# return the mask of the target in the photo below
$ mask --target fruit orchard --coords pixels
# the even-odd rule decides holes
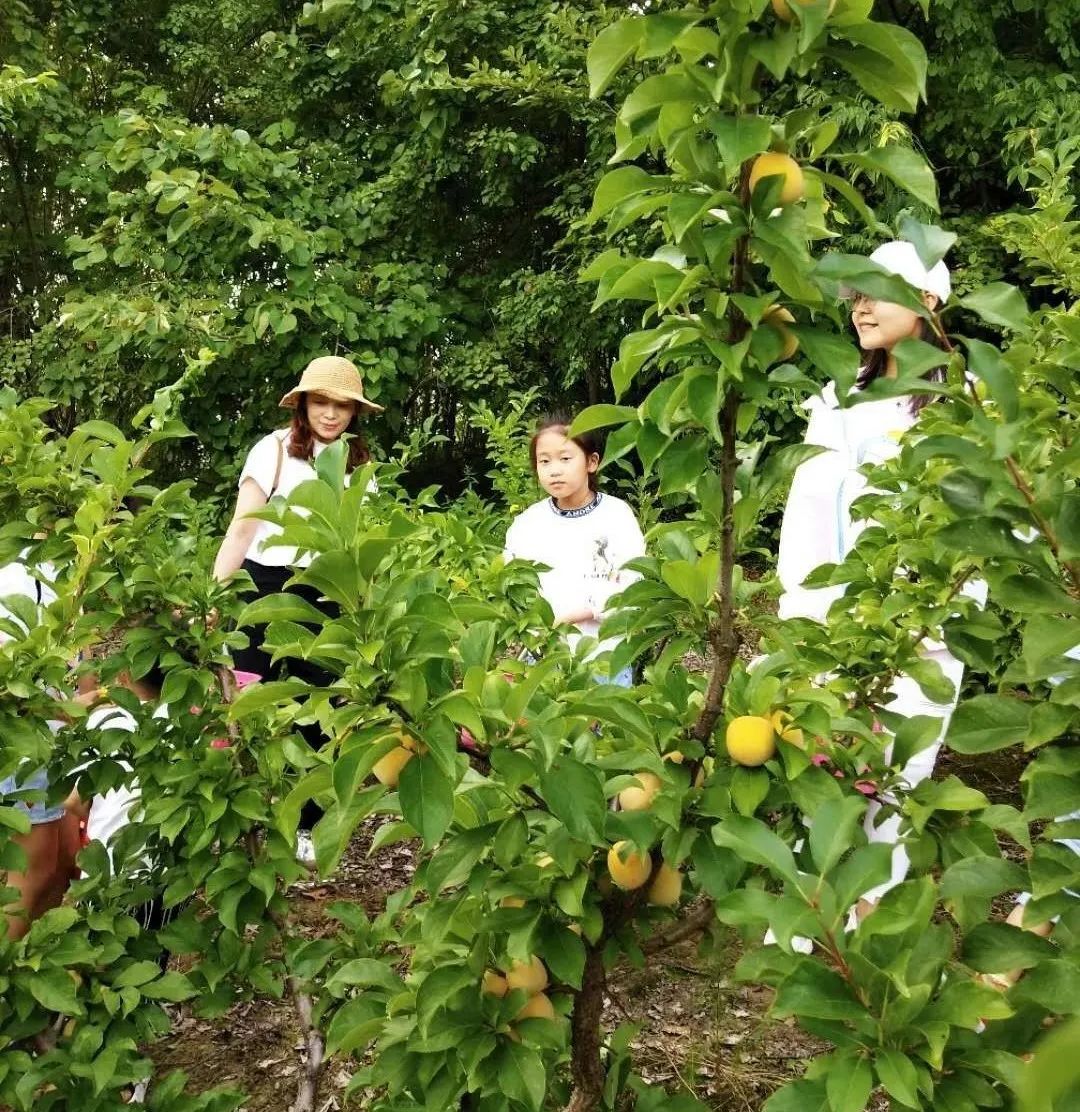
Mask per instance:
[[[606,667],[636,669],[631,689],[596,684],[596,663],[555,634],[532,567],[500,558],[509,506],[417,487],[414,469],[442,427],[420,421],[348,483],[339,447],[319,455],[316,478],[261,513],[316,557],[298,577],[341,610],[338,617],[286,593],[254,601],[208,574],[219,525],[206,474],[268,415],[279,359],[301,364],[325,331],[372,355],[364,371],[403,412],[413,375],[455,312],[454,388],[480,402],[514,361],[467,319],[468,283],[411,228],[408,251],[371,265],[359,247],[384,241],[378,188],[331,206],[308,178],[343,173],[332,152],[347,119],[292,153],[290,135],[182,125],[163,90],[141,89],[141,106],[95,122],[96,156],[66,170],[107,217],[66,244],[76,270],[64,309],[18,342],[35,370],[0,392],[0,556],[54,566],[56,603],[14,610],[0,652],[0,774],[28,758],[85,796],[138,779],[144,805],[112,856],[91,844],[66,902],[0,949],[0,1107],[93,1110],[125,1107],[141,1082],[151,1109],[241,1109],[245,1095],[155,1071],[152,1051],[184,1013],[220,1019],[240,1000],[287,1000],[300,1034],[296,1083],[280,1106],[322,1109],[331,1067],[350,1075],[344,1098],[377,1112],[625,1109],[686,1112],[707,1107],[684,1086],[651,1084],[635,1066],[631,1032],[604,1019],[611,972],[692,937],[706,950],[740,940],[736,974],[825,1049],[767,1099],[767,1110],[1074,1108],[1080,1023],[1080,859],[1059,840],[1077,837],[1080,604],[1080,235],[1071,217],[1078,143],[1043,119],[1011,138],[1028,203],[989,222],[1026,282],[974,281],[941,313],[854,250],[900,233],[928,266],[966,241],[941,220],[936,175],[914,145],[858,142],[851,105],[895,123],[925,99],[930,63],[918,36],[861,0],[726,0],[706,7],[560,11],[579,42],[579,68],[549,79],[517,55],[456,78],[428,42],[413,69],[386,70],[383,105],[414,97],[434,144],[487,103],[496,123],[510,96],[568,112],[561,89],[589,85],[584,131],[610,166],[584,185],[566,252],[584,265],[554,298],[565,322],[581,318],[582,430],[607,429],[604,480],[638,484],[650,550],[604,629],[621,638]],[[815,571],[812,584],[844,587],[825,623],[775,618],[767,519],[806,450],[790,432],[799,401],[833,379],[845,397],[860,363],[835,296],[842,285],[916,309],[942,343],[901,344],[898,376],[864,392],[935,395],[895,458],[874,468],[857,512],[871,522],[846,560]],[[967,757],[1022,750],[1021,806],[1001,804],[953,774],[894,792],[903,760],[929,744],[940,723],[887,710],[889,685],[907,675],[934,701],[948,699],[951,683],[918,649],[933,630],[970,669],[944,743]],[[333,905],[334,930],[309,938],[298,917],[294,837],[301,806],[313,799],[326,811],[313,833],[319,875],[332,876],[363,823],[379,819],[373,852],[413,843],[416,869],[376,914],[358,902]],[[0,134],[18,135],[30,111],[63,117],[55,71],[23,61],[0,75]],[[267,57],[290,57],[299,37],[323,35],[327,86],[350,43],[341,26],[371,5],[309,4],[296,28],[262,32]],[[279,659],[304,658],[334,675],[326,688],[286,679],[235,690],[227,664],[254,626]],[[99,678],[138,730],[92,730],[68,700],[75,657],[105,647]],[[862,833],[869,800],[899,814],[911,869],[866,918],[849,925],[848,908],[891,873],[891,850]],[[431,4],[421,14],[469,43],[497,33],[488,16]],[[114,683],[157,662],[166,670],[163,719]],[[379,189],[403,191],[432,167],[404,140]],[[516,131],[476,151],[529,168],[541,155]],[[1004,923],[1002,902],[1023,891],[1048,937]],[[14,868],[23,816],[0,805],[0,861]],[[462,236],[495,239],[513,223],[482,227],[483,206],[461,202]],[[176,914],[161,931],[144,930],[132,912],[155,894]],[[230,106],[267,95],[254,69],[227,91]],[[230,391],[263,383],[249,412],[229,427]],[[106,411],[84,420],[74,366]],[[147,360],[139,393],[109,375]],[[27,31],[18,41],[27,57],[60,49]],[[494,489],[525,491],[508,458]],[[316,753],[296,730],[314,723],[328,740]],[[1004,990],[983,977],[1015,968],[1024,975]],[[981,607],[962,588],[977,580],[988,590]],[[243,242],[245,281],[226,252]],[[65,33],[94,38],[90,18]]]

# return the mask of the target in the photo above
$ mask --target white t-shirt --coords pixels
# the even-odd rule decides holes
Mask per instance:
[[[140,801],[140,790],[136,781],[93,797],[87,821],[87,836],[90,841],[99,841],[104,845],[112,863],[112,841],[121,829],[131,822],[131,813]],[[95,709],[88,716],[86,724],[87,729],[120,729],[134,734],[138,723],[132,715],[119,707],[108,706]],[[168,706],[162,705],[154,713],[155,718],[167,717]]]
[[[565,516],[556,510],[550,497],[535,503],[516,517],[509,528],[505,545],[505,559],[523,559],[546,565],[551,569],[539,574],[540,591],[556,615],[589,608],[601,616],[610,598],[641,577],[623,568],[629,560],[645,555],[645,541],[635,516],[628,504],[616,497],[600,493],[598,503],[586,513],[575,516]],[[585,621],[576,626],[582,636],[597,637],[599,621]],[[604,642],[603,648],[611,648],[617,641]],[[572,646],[579,639],[571,635]]]
[[[866,478],[858,470],[865,465],[881,463],[898,454],[900,437],[914,424],[918,416],[911,413],[909,396],[864,402],[841,410],[832,382],[818,395],[803,403],[810,415],[803,443],[827,449],[799,466],[794,474],[781,526],[777,571],[783,590],[779,605],[779,618],[808,617],[823,622],[831,604],[844,593],[844,585],[811,589],[801,586],[804,579],[821,564],[841,562],[870,522],[851,519],[851,504],[868,490]]]
[[[292,457],[288,452],[290,429],[273,431],[259,440],[249,452],[239,478],[238,486],[249,478],[255,481],[268,500],[272,494],[287,499],[295,488],[304,482],[317,477],[313,462]],[[253,540],[246,554],[246,558],[268,566],[307,566],[311,561],[310,553],[298,558],[297,549],[276,542],[282,531],[280,527],[268,521],[259,521]],[[328,445],[315,439],[314,454],[319,455]],[[281,464],[276,490],[273,483],[280,457]]]
[[[16,616],[3,606],[3,598],[13,596],[23,596],[43,606],[49,606],[57,597],[50,585],[55,577],[55,570],[50,564],[44,563],[38,567],[42,578],[38,579],[31,575],[25,563],[20,560],[0,566],[0,618],[17,621]],[[0,629],[0,645],[10,640],[10,635]]]

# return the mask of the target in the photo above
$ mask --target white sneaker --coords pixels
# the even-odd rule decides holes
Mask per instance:
[[[297,831],[295,857],[298,863],[311,870],[316,869],[316,856],[311,831],[301,829]]]

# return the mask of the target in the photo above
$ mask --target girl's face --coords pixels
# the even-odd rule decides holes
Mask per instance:
[[[852,303],[852,318],[859,340],[860,346],[865,352],[882,349],[889,351],[901,340],[920,337],[922,318],[914,311],[896,303],[875,300],[864,294],[857,294]],[[924,301],[930,306],[937,301],[933,295],[923,294]]]
[[[325,443],[333,442],[347,429],[357,412],[358,404],[353,400],[342,401],[317,393],[307,393],[306,398],[306,409],[308,421],[316,438]]]
[[[589,476],[596,472],[600,462],[598,454],[586,455],[582,448],[558,429],[550,429],[543,432],[537,437],[535,445],[536,470],[541,487],[552,497],[561,508],[570,509],[587,505],[592,499],[592,492],[589,485]]]

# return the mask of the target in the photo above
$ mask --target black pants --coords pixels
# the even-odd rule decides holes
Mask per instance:
[[[334,682],[335,677],[324,669],[307,661],[291,657],[272,664],[271,654],[263,649],[262,644],[265,633],[265,625],[244,627],[250,641],[247,648],[234,651],[233,660],[235,669],[256,673],[265,679],[293,678],[318,686],[326,686]],[[294,568],[263,565],[251,560],[245,560],[242,566],[255,583],[258,598],[287,591],[300,597],[319,608],[331,621],[340,616],[340,608],[337,603],[322,598],[316,589],[307,585],[293,584],[286,589],[285,585],[294,573]],[[296,727],[313,750],[319,750],[326,741],[318,723]],[[310,830],[323,814],[322,808],[310,800],[301,811],[300,828]]]

